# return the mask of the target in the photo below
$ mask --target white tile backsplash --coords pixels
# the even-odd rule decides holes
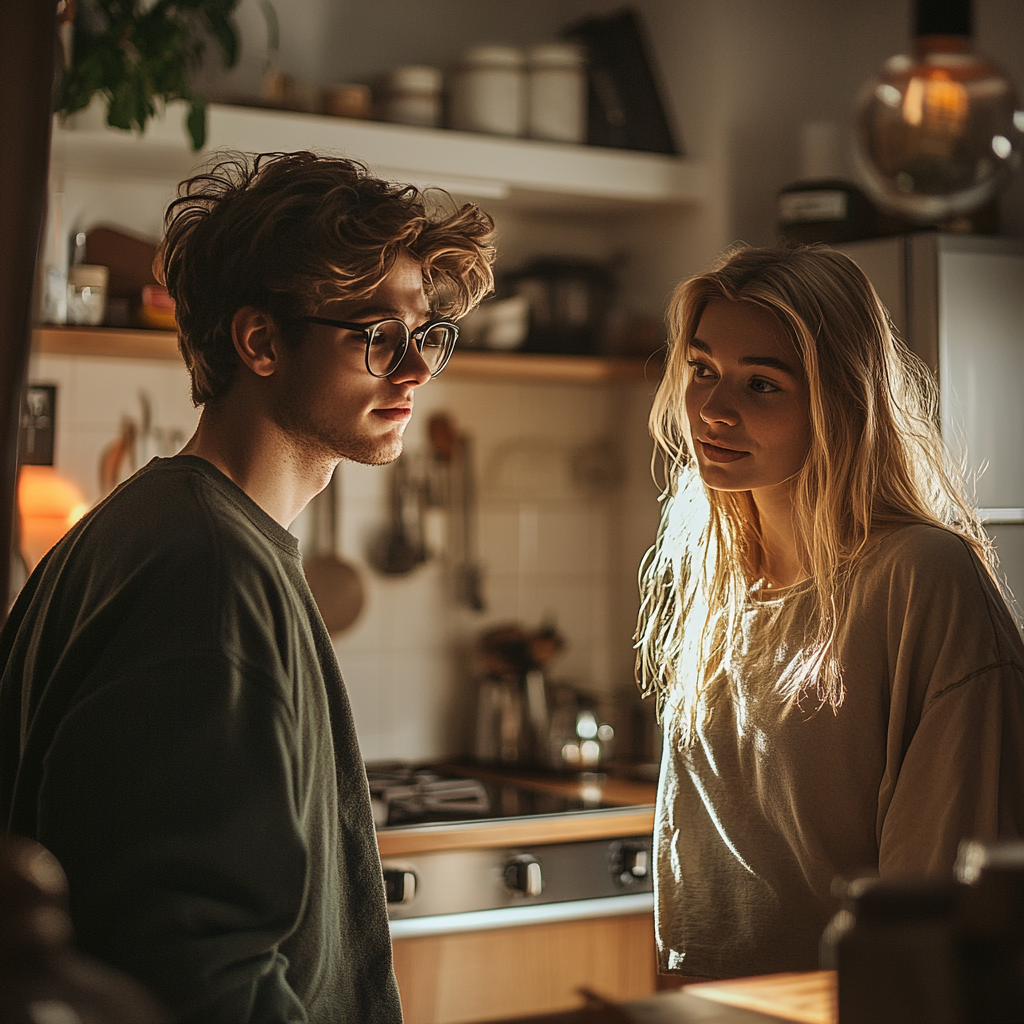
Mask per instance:
[[[551,675],[601,692],[629,685],[632,661],[630,634],[636,614],[636,564],[655,536],[658,507],[649,472],[650,442],[645,430],[652,386],[439,380],[417,393],[415,414],[406,436],[409,455],[427,457],[426,423],[432,412],[445,410],[472,439],[479,503],[476,522],[486,609],[477,613],[455,602],[444,512],[431,510],[428,534],[436,557],[404,577],[382,577],[368,565],[367,548],[388,521],[390,469],[345,463],[340,468],[338,551],[357,566],[365,586],[365,607],[355,625],[335,643],[353,707],[362,749],[366,759],[438,757],[468,750],[474,714],[473,653],[480,632],[499,623],[519,622],[531,629],[552,618],[567,638],[567,649],[551,666]],[[30,380],[58,384],[57,469],[78,483],[90,502],[99,499],[98,461],[102,450],[115,439],[123,417],[141,418],[140,392],[149,396],[155,428],[189,437],[197,421],[184,368],[175,363],[41,355],[32,360]],[[601,491],[582,483],[573,470],[573,458],[583,446],[613,438],[625,466],[625,481],[617,490]],[[305,552],[310,550],[310,521],[304,514],[292,526]]]
[[[140,395],[145,394],[150,404],[152,433],[149,446],[139,445],[139,460],[144,463],[153,454],[172,454],[194,431],[199,415],[191,403],[188,374],[183,364],[152,360],[126,360],[97,357],[34,354],[30,362],[29,379],[34,383],[54,383],[58,385],[55,454],[56,469],[79,486],[90,504],[100,498],[99,462],[102,451],[117,438],[123,418],[130,418],[141,426],[143,415]]]

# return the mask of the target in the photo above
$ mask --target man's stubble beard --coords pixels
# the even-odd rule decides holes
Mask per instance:
[[[404,449],[404,435],[400,433],[376,439],[355,433],[342,433],[333,435],[326,429],[312,429],[297,435],[296,440],[313,456],[340,459],[370,466],[382,466],[393,462],[400,457]]]
[[[392,463],[400,457],[404,449],[404,436],[400,435],[396,438],[390,439],[389,443],[375,443],[365,438],[340,439],[332,453],[345,460],[369,466],[378,466]]]
[[[293,440],[314,459],[326,458],[341,459],[371,466],[386,465],[398,459],[404,450],[404,432],[390,433],[378,438],[353,430],[349,431],[310,413],[300,402],[296,403],[292,395],[290,400],[278,409],[278,421],[291,436]]]

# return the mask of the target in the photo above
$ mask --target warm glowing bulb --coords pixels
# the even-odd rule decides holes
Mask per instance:
[[[31,570],[42,557],[88,510],[89,506],[80,490],[75,484],[59,475],[51,466],[24,465],[19,469],[18,492],[22,553]]]
[[[927,36],[919,39],[916,55],[891,57],[865,88],[856,108],[855,152],[862,182],[877,202],[889,210],[922,223],[932,223],[975,210],[991,199],[1006,182],[1020,160],[1022,113],[1017,111],[1014,88],[1003,72],[973,51],[969,38],[956,36]]]

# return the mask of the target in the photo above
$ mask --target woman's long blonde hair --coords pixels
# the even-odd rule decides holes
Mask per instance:
[[[939,434],[937,388],[931,371],[895,336],[888,315],[868,279],[852,259],[827,246],[791,248],[740,248],[726,254],[712,270],[679,285],[669,308],[670,346],[665,373],[654,400],[649,426],[664,467],[663,513],[658,539],[641,566],[641,605],[636,636],[638,681],[644,694],[657,693],[660,707],[671,706],[683,742],[689,742],[714,696],[711,689],[731,645],[737,640],[741,613],[762,573],[763,555],[757,511],[749,492],[714,491],[704,486],[697,470],[684,403],[691,343],[705,307],[713,298],[752,303],[776,318],[796,346],[809,387],[811,442],[804,465],[793,480],[794,521],[802,564],[808,573],[817,609],[802,670],[786,684],[781,700],[812,696],[819,705],[840,706],[844,695],[842,668],[834,654],[834,643],[843,611],[847,576],[874,529],[912,523],[938,524],[962,534],[992,570],[991,545]]]

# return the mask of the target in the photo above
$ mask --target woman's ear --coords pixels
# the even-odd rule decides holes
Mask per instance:
[[[279,330],[275,320],[267,313],[248,306],[238,310],[232,319],[231,330],[234,347],[241,361],[255,374],[262,377],[269,377],[277,370],[281,340]]]

